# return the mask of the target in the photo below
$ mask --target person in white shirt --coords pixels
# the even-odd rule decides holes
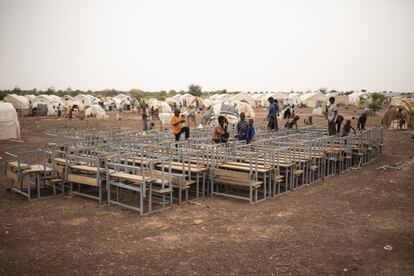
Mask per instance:
[[[335,99],[334,97],[330,97],[329,99],[329,103],[327,107],[327,111],[328,127],[328,132],[329,136],[335,135],[336,133],[335,124],[337,119],[338,111],[337,105],[335,103]]]

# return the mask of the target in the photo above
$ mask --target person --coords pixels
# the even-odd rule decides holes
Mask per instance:
[[[227,131],[228,123],[227,118],[221,115],[218,118],[218,124],[214,129],[212,135],[212,140],[216,143],[225,143],[228,141],[229,135]]]
[[[288,104],[283,115],[283,119],[289,119],[291,116],[291,107],[289,103]]]
[[[254,121],[253,119],[249,119],[248,124],[248,128],[247,132],[246,143],[249,144],[253,139],[256,133],[256,131],[254,125]]]
[[[349,136],[351,129],[353,130],[354,134],[355,135],[356,135],[356,131],[355,130],[351,125],[351,120],[346,120],[345,124],[343,128],[343,130],[342,137]]]
[[[155,126],[154,122],[151,122],[149,127],[148,130],[151,131],[155,130]]]
[[[357,124],[357,129],[359,130],[363,130],[365,129],[365,125],[367,120],[367,116],[365,112],[364,112],[359,116]]]
[[[246,141],[248,137],[248,122],[246,121],[245,114],[246,113],[242,112],[240,114],[240,121],[237,123],[236,128],[237,132],[237,136],[240,141]]]
[[[399,122],[399,126],[400,130],[402,129],[405,123],[404,114],[403,109],[402,108],[398,108],[396,114],[395,113],[395,117]]]
[[[69,119],[73,119],[73,115],[74,107],[72,106],[69,110]]]
[[[300,118],[297,114],[294,118],[293,116],[293,119],[290,119],[286,122],[285,127],[286,128],[292,129],[295,126],[296,129],[298,129],[297,123]]]
[[[278,107],[276,103],[274,101],[273,97],[269,97],[268,99],[270,106],[269,104],[268,119],[268,129],[273,130],[278,129],[277,121]]]
[[[185,133],[185,137],[186,141],[190,136],[189,126],[183,126],[182,125],[185,121],[183,118],[183,116],[180,116],[180,111],[179,109],[175,109],[174,111],[174,115],[172,116],[171,121],[172,131],[175,136],[175,141],[179,141],[182,133]]]
[[[153,120],[155,115],[155,111],[154,106],[151,106],[150,113],[150,119]]]
[[[338,115],[336,121],[335,120],[336,129],[336,133],[340,133],[341,126],[343,121],[344,121],[344,117],[342,115]]]
[[[148,128],[147,124],[148,118],[148,116],[146,112],[146,108],[144,106],[142,114],[143,126],[143,131],[146,131]]]
[[[328,128],[328,135],[331,136],[336,134],[335,124],[337,117],[338,109],[336,104],[335,103],[335,99],[334,97],[330,97],[329,99],[329,103],[327,106],[327,110]]]
[[[308,119],[304,119],[304,124],[307,125],[313,125],[313,121],[312,116],[309,116]]]
[[[61,105],[59,102],[58,107],[58,117],[61,117]]]

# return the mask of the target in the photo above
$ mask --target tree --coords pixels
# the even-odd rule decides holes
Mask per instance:
[[[143,91],[139,89],[131,89],[128,94],[129,96],[134,98],[138,100],[139,100],[145,97],[144,91]]]
[[[189,94],[193,95],[194,96],[198,97],[202,95],[202,90],[201,86],[195,84],[191,84],[188,89]]]
[[[379,109],[383,107],[383,106],[386,102],[387,98],[383,94],[374,92],[376,93],[373,93],[369,94],[367,101],[367,106],[373,110],[374,112],[374,113]]]

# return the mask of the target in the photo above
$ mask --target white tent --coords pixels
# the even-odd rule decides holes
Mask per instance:
[[[16,111],[12,104],[7,102],[1,102],[0,100],[0,140],[11,139],[20,139],[20,127]]]
[[[91,106],[92,104],[92,100],[88,95],[82,94],[78,94],[77,96],[73,97],[72,101],[73,103],[73,105],[77,105],[78,107],[82,109],[87,106]]]
[[[148,104],[151,109],[152,107],[160,113],[172,113],[172,109],[170,105],[167,102],[159,101],[155,99],[150,99],[149,104]]]
[[[61,99],[66,101],[74,99],[73,98],[73,97],[69,95],[65,95],[61,97]]]
[[[235,95],[228,99],[227,102],[232,105],[236,104],[242,101],[246,102],[251,106],[255,106],[255,101],[249,94],[242,92],[240,93]]]
[[[197,103],[196,101],[196,97],[188,93],[187,94],[181,95],[179,99],[182,106],[188,107],[192,105]]]
[[[365,92],[354,92],[348,96],[348,103],[351,105],[359,106],[360,104],[360,97],[366,98],[367,97],[369,93]]]
[[[288,100],[290,104],[296,105],[300,103],[300,98],[302,94],[297,92],[292,92],[294,93],[289,93],[288,96]]]
[[[103,108],[98,104],[93,104],[92,106],[88,107],[85,111],[85,116],[88,117],[95,117],[98,119],[107,119],[108,117],[108,116]]]
[[[128,107],[126,106],[131,106],[131,100],[127,95],[123,94],[120,94],[112,98],[112,99],[115,103],[117,109],[122,109]]]
[[[28,98],[15,94],[7,94],[9,95],[5,96],[3,100],[12,104],[15,109],[26,110],[28,110],[30,106],[30,103]]]
[[[33,101],[36,99],[36,96],[32,94],[27,94],[29,95],[24,95],[24,97],[25,97],[30,101],[32,102]]]
[[[320,104],[326,101],[325,94],[319,91],[314,91],[316,92],[312,92],[304,94],[299,98],[299,102],[309,107],[315,108],[318,104],[319,103]]]
[[[272,93],[263,95],[260,102],[260,106],[264,107],[268,107],[269,106],[269,102],[268,100],[271,96],[274,99],[278,100],[280,106],[287,102],[289,98],[288,95],[288,93],[282,92],[275,92],[277,93]]]
[[[325,95],[326,97],[326,102],[328,102],[330,97],[334,97],[335,99],[335,103],[338,105],[348,105],[349,103],[349,97],[343,93],[339,92],[330,92]]]
[[[246,116],[246,117],[250,118],[254,118],[255,116],[255,114],[253,110],[252,106],[245,102],[240,102],[236,105],[235,110],[240,114],[242,112],[244,112]]]

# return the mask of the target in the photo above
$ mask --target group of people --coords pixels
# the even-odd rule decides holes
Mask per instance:
[[[341,133],[341,126],[344,121],[344,117],[338,113],[338,108],[335,102],[335,98],[331,97],[327,106],[326,113],[328,121],[328,132],[330,136],[335,135],[348,136],[353,131],[356,135],[356,130],[352,125],[351,120],[346,120]],[[235,127],[236,133],[235,138],[246,143],[251,143],[256,133],[253,119],[247,120],[244,112],[240,112],[240,120]],[[179,141],[183,133],[186,140],[190,138],[190,130],[189,126],[184,125],[186,121],[184,115],[182,115],[179,109],[175,107],[174,114],[171,118],[171,130],[175,137],[175,141]],[[225,116],[220,115],[217,119],[217,123],[212,132],[212,141],[216,143],[226,143],[231,138],[228,130],[229,122]],[[267,128],[270,130],[278,130],[278,123],[277,119],[279,112],[278,101],[269,96],[269,106],[267,118],[268,120]],[[298,115],[291,114],[290,119],[287,120],[285,124],[285,128],[298,128],[298,122],[300,118]],[[367,120],[367,115],[364,113],[358,118],[357,129],[365,129],[365,125]],[[312,125],[312,115],[306,120],[304,121],[306,125]],[[144,108],[143,120],[144,118],[144,129],[146,129],[146,121],[147,117]],[[153,122],[150,128],[154,128]]]
[[[335,102],[335,97],[329,97],[329,103],[326,110],[328,122],[328,136],[336,135],[340,135],[342,137],[348,136],[352,131],[356,136],[356,131],[352,124],[351,120],[346,120],[341,132],[341,126],[344,120],[343,116],[338,114],[338,108]],[[357,126],[357,130],[364,130],[366,125],[367,117],[366,113],[364,111],[358,119]]]

